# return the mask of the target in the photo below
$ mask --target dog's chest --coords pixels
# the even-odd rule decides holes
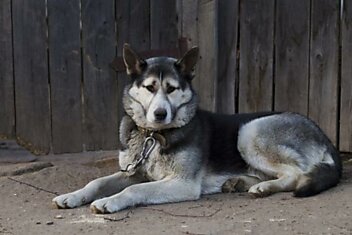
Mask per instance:
[[[170,161],[170,156],[161,154],[161,143],[157,140],[155,140],[155,146],[151,147],[149,144],[145,152],[148,152],[150,149],[150,154],[144,155],[145,159],[141,162],[137,169],[137,172],[145,176],[149,180],[160,180],[166,177],[172,173],[172,161]],[[120,162],[121,168],[125,167],[129,164],[135,162],[138,158],[142,157],[141,154],[143,151],[143,146],[145,142],[146,138],[145,136],[138,133],[132,133],[131,138],[128,144],[128,150],[122,160],[120,157]]]
[[[160,147],[161,149],[160,143],[157,143],[157,144],[155,148],[150,155],[146,161],[142,164],[141,171],[145,176],[147,179],[152,180],[160,180],[172,174],[173,174],[171,160],[170,162],[169,156],[164,155],[160,153]]]

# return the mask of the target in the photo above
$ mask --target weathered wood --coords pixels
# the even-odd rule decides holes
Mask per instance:
[[[51,145],[54,153],[83,151],[82,143],[89,150],[118,148],[118,122],[123,114],[122,101],[123,88],[129,81],[124,71],[116,74],[108,67],[115,55],[122,56],[122,45],[127,42],[138,52],[146,52],[150,54],[150,50],[171,49],[176,47],[178,38],[185,37],[189,48],[196,45],[200,46],[200,60],[196,69],[196,77],[193,84],[200,97],[202,108],[227,113],[269,110],[287,110],[307,114],[325,131],[335,144],[339,144],[341,151],[352,152],[352,60],[350,54],[352,50],[352,4],[345,0],[340,35],[340,1],[330,0],[265,0],[133,0],[129,1],[121,0],[73,0],[68,3],[52,0],[0,0],[0,138],[18,136],[18,141],[36,153],[49,153]],[[82,43],[80,39],[80,10],[82,14]],[[46,1],[48,9],[48,21],[46,21]],[[341,58],[341,71],[339,71],[339,58]],[[83,50],[81,55],[81,42]]]
[[[199,68],[198,72],[198,76],[199,82],[198,92],[200,99],[200,107],[207,110],[215,111],[216,107],[217,87],[217,58],[218,54],[217,47],[217,33],[218,1],[214,0],[200,0],[198,8],[198,36],[200,52],[200,59],[198,63]]]
[[[124,43],[129,43],[136,52],[143,51],[150,49],[150,5],[149,1],[141,0],[133,0],[129,1],[121,0],[117,0],[116,4],[116,8],[117,28],[118,32],[117,55],[122,57],[122,49]],[[124,88],[130,81],[127,76],[125,71],[117,73],[118,91],[118,117],[119,123],[124,113],[122,101],[123,92]]]
[[[173,48],[177,46],[178,42],[177,16],[176,7],[176,0],[151,0],[150,5],[150,27],[151,49],[164,49]]]
[[[11,0],[2,0],[0,3],[0,104],[0,138],[13,138],[15,133],[15,120],[14,103],[13,70],[12,36],[11,9]]]
[[[332,0],[312,0],[311,31],[311,42],[310,65],[310,78],[309,101],[309,116],[323,129],[333,142],[335,145],[337,142],[337,131],[338,79],[338,52],[339,46],[338,42],[339,36],[339,5],[338,1]]]
[[[275,68],[275,110],[284,111],[291,111],[300,113],[306,115],[308,114],[308,100],[309,78],[309,40],[310,2],[306,0],[297,0],[293,1],[289,0],[282,0],[277,1],[276,18],[276,40],[275,59],[276,63]]]
[[[80,0],[71,0],[69,4],[67,2],[52,0],[48,0],[48,15],[49,37],[49,52],[51,91],[52,123],[53,153],[76,152],[82,152],[82,130],[81,95],[81,60],[80,37]]]
[[[45,0],[18,0],[12,1],[13,11],[13,30],[14,58],[16,101],[16,133],[18,141],[29,148],[33,152],[39,154],[44,154],[49,152],[51,139],[49,98],[48,75],[47,46],[46,36],[47,24],[46,26]]]
[[[340,151],[352,152],[352,59],[351,55],[352,49],[352,1],[344,1],[343,11],[342,30],[341,35],[342,39],[341,72],[341,100],[340,123]]]
[[[109,149],[113,149],[117,148],[118,138],[117,109],[117,83],[115,73],[109,66],[116,54],[115,10],[115,0],[100,1],[90,0],[82,0],[82,29],[84,80],[84,114],[85,142],[87,150]]]
[[[238,74],[237,70],[238,64],[237,56],[238,36],[239,5],[239,0],[220,0],[218,8],[219,13],[218,16],[218,56],[217,60],[218,70],[217,78],[218,76],[217,92],[218,96],[217,101],[217,111],[221,113],[226,113],[231,114],[236,112],[236,104],[235,100],[237,95]]]
[[[255,0],[247,0],[245,1],[241,1],[240,20],[240,64],[239,97],[239,112],[248,112],[268,110],[272,110],[273,90],[273,40],[274,35],[273,31],[274,25],[274,0],[259,1]]]
[[[198,18],[198,10],[199,0],[178,0],[176,1],[178,20],[178,32],[180,36],[187,39],[188,47],[189,49],[190,47],[198,45],[198,30],[197,26]]]
[[[176,2],[178,18],[178,31],[179,37],[185,38],[187,43],[187,47],[190,48],[194,46],[199,46],[198,33],[198,14],[199,0],[177,0]],[[192,85],[198,93],[200,80],[199,75],[199,65],[196,65],[195,72],[196,76],[192,82]]]

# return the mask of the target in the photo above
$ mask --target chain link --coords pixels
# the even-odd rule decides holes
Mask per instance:
[[[154,132],[152,132],[144,141],[142,150],[139,155],[139,158],[138,158],[133,162],[127,165],[125,169],[121,169],[121,172],[126,172],[132,174],[134,174],[139,165],[145,160],[147,159],[155,147],[156,145],[156,140],[153,136]]]

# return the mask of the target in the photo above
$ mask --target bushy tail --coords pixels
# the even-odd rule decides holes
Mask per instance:
[[[321,163],[316,165],[314,169],[308,173],[302,176],[299,180],[296,188],[294,192],[294,196],[299,197],[306,197],[315,195],[334,186],[338,184],[342,174],[342,170],[341,161],[338,152],[334,150],[334,154],[331,154],[335,164]]]

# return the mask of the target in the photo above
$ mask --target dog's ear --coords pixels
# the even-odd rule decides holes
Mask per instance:
[[[126,71],[128,75],[137,74],[141,74],[143,69],[146,65],[146,61],[140,58],[131,48],[129,44],[125,43],[123,47],[123,60],[125,64],[126,68]]]
[[[190,50],[185,53],[183,57],[178,60],[175,64],[176,67],[179,68],[179,69],[182,74],[191,75],[193,74],[193,70],[198,60],[199,54],[199,48],[197,47],[192,47]]]

